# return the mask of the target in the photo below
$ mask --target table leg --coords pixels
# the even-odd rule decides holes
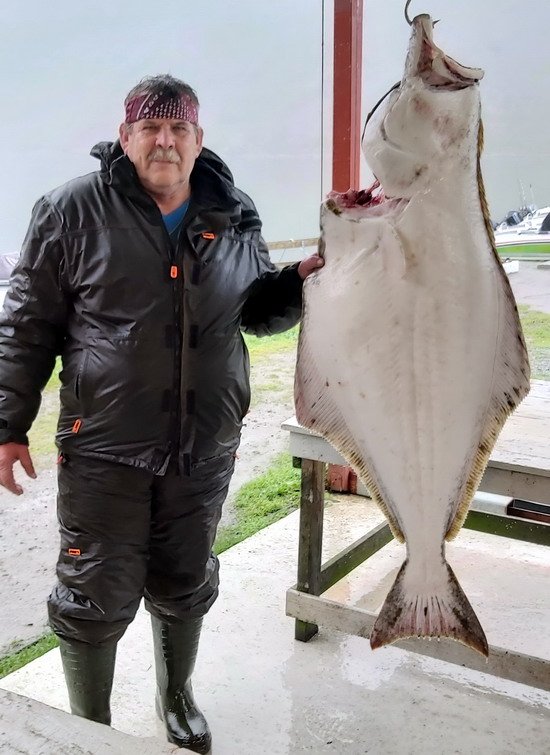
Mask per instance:
[[[321,570],[324,500],[325,476],[325,463],[302,458],[301,491],[301,500],[299,534],[297,590],[319,596],[321,592]],[[306,642],[318,632],[318,625],[296,619],[295,628],[295,639]]]

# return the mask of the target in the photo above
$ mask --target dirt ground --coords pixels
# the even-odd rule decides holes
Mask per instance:
[[[41,470],[36,481],[20,478],[26,493],[18,499],[6,491],[0,492],[0,656],[27,644],[43,634],[46,628],[45,600],[55,579],[54,567],[57,556],[57,528],[55,518],[55,467],[52,460],[52,466]],[[246,419],[238,460],[222,522],[226,524],[233,522],[234,512],[232,501],[235,493],[242,484],[262,473],[277,454],[286,449],[288,437],[280,428],[281,423],[293,414],[292,397],[292,383],[295,355],[288,354],[268,358],[253,373],[253,399],[252,408]],[[534,309],[550,313],[550,270],[538,270],[536,263],[521,263],[520,272],[511,274],[510,279],[518,303],[527,304]]]

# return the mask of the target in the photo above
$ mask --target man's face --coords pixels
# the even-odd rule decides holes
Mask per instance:
[[[196,159],[202,148],[203,130],[186,121],[174,119],[143,119],[130,125],[122,124],[119,131],[122,148],[135,167],[141,182],[146,190],[155,195],[159,195],[176,193],[180,189],[188,189],[190,175]]]

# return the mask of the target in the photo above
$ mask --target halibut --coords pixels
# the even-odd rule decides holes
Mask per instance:
[[[530,372],[525,342],[511,288],[496,251],[480,168],[483,133],[480,115],[479,81],[484,71],[463,67],[434,45],[432,19],[425,14],[414,17],[403,79],[368,119],[362,141],[363,153],[377,181],[371,190],[331,194],[321,208],[320,250],[326,266],[306,279],[295,383],[295,402],[298,422],[327,439],[355,469],[386,516],[396,539],[406,543],[406,558],[378,616],[370,640],[373,649],[406,637],[451,637],[486,655],[489,647],[481,625],[445,557],[445,542],[460,530],[499,433],[508,417],[530,390]]]

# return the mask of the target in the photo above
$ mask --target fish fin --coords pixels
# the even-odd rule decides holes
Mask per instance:
[[[467,516],[470,504],[477,490],[497,439],[508,417],[517,407],[530,390],[530,368],[527,349],[515,300],[508,276],[504,269],[496,248],[481,171],[480,159],[483,146],[483,124],[480,118],[478,134],[477,179],[482,212],[496,268],[496,274],[501,279],[503,295],[500,301],[504,324],[499,334],[499,345],[493,371],[493,389],[483,424],[484,429],[470,467],[469,474],[448,525],[446,539],[451,540],[458,534]]]
[[[486,637],[477,617],[448,563],[443,561],[439,584],[435,584],[431,594],[419,595],[417,591],[406,590],[408,561],[407,559],[402,566],[375,622],[370,638],[370,644],[373,649],[410,637],[448,637],[460,642],[488,657],[488,645]]]
[[[307,342],[306,330],[304,324],[307,318],[307,311],[304,309],[299,338],[298,357],[295,378],[295,399],[296,417],[300,424],[325,438],[344,458],[355,470],[368,489],[373,499],[381,509],[387,519],[393,535],[400,542],[404,542],[404,537],[399,523],[386,502],[380,486],[365,461],[359,448],[352,437],[337,405],[330,399],[327,389],[327,381],[320,376],[310,352]]]
[[[515,301],[508,278],[499,260],[497,260],[497,274],[502,276],[504,294],[500,305],[504,309],[503,326],[499,334],[499,346],[493,370],[493,388],[482,425],[483,431],[469,469],[469,474],[449,522],[445,538],[450,540],[457,536],[467,515],[470,504],[477,490],[498,437],[507,419],[530,391],[530,368],[527,350]]]

